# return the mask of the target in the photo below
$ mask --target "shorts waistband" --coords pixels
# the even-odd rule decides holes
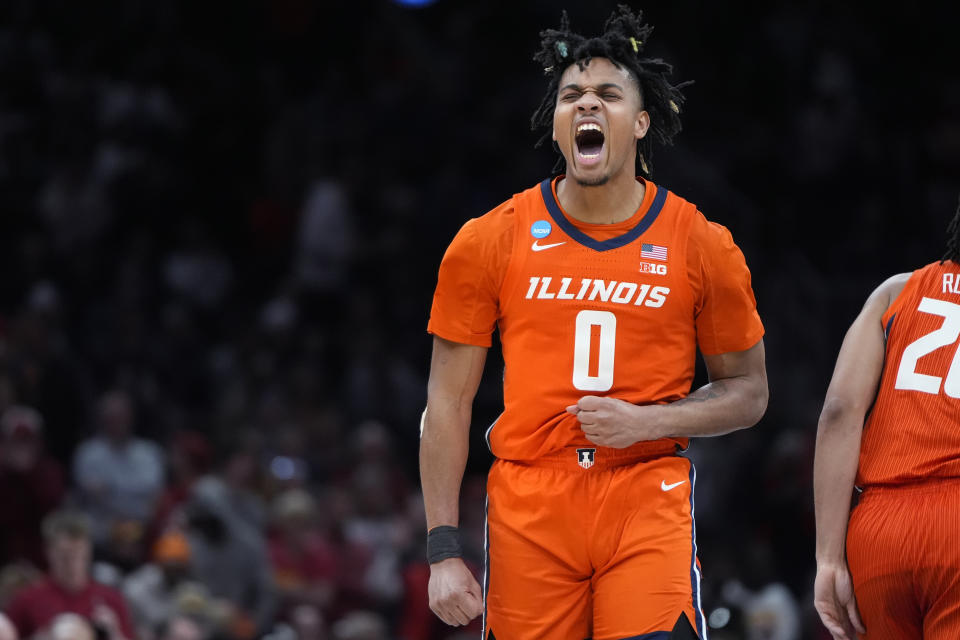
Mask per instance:
[[[574,471],[611,469],[664,457],[672,457],[677,455],[677,447],[670,442],[669,446],[662,442],[637,443],[625,449],[619,449],[604,447],[566,447],[531,460],[508,460],[508,462],[525,466]]]

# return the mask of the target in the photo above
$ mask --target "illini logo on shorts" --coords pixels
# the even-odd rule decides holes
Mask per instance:
[[[582,448],[577,450],[578,462],[581,467],[585,469],[588,469],[594,465],[595,459],[595,448]]]

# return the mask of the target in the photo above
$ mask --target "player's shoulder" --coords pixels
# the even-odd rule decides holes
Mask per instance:
[[[895,292],[899,292],[917,272],[909,272],[899,273],[889,277],[884,282],[880,284],[877,290],[886,293]]]
[[[514,229],[520,219],[526,219],[532,214],[546,213],[540,185],[536,185],[513,195],[485,213],[466,222],[461,231],[471,235],[476,241],[502,243],[514,237]]]
[[[888,278],[878,286],[872,295],[881,297],[891,303],[909,286],[915,288],[926,289],[934,282],[939,287],[941,275],[944,271],[944,264],[939,261],[935,261],[910,272],[899,273]]]
[[[542,189],[542,182],[513,195],[485,213],[470,219],[462,226],[459,235],[468,237],[472,242],[489,243],[505,246],[512,240],[518,219],[525,219],[532,214],[546,214],[546,208],[543,202]]]
[[[664,201],[664,205],[682,210],[693,211],[698,212],[698,208],[695,204],[663,185],[655,182],[658,195],[663,194]]]
[[[689,251],[696,253],[732,249],[736,247],[731,231],[725,225],[710,219],[698,208],[692,204],[688,203],[691,210],[690,214],[691,218],[688,235],[688,243]]]
[[[864,305],[864,313],[869,314],[873,314],[878,317],[886,313],[887,311],[900,295],[912,277],[916,275],[917,271],[911,272],[899,273],[889,277],[873,290]]]
[[[700,242],[715,240],[731,235],[726,226],[707,217],[698,205],[664,186],[657,183],[658,196],[661,192],[665,195],[664,207],[690,219],[690,229],[691,239]]]
[[[454,262],[458,259],[479,264],[498,264],[503,261],[504,256],[508,256],[513,242],[516,208],[512,198],[505,201],[483,214],[468,220],[463,224],[448,247],[445,256],[445,262]]]
[[[468,221],[466,224],[471,226],[476,233],[485,233],[496,232],[508,227],[513,227],[517,207],[515,201],[515,197],[511,197],[485,213]]]
[[[512,241],[514,224],[516,213],[516,209],[511,198],[480,216],[467,220],[461,228],[454,242],[455,244],[462,243],[472,245],[474,249],[504,247]]]

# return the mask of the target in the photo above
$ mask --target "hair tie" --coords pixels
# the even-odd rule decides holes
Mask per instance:
[[[566,58],[568,55],[568,47],[565,41],[558,41],[556,44],[556,48],[558,53],[561,58]]]
[[[634,37],[630,37],[629,40],[635,53],[639,53],[639,47],[642,43],[642,41],[637,41]]]

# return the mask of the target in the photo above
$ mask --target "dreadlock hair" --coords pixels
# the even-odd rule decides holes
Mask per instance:
[[[653,30],[652,26],[641,23],[642,11],[635,14],[625,5],[620,4],[606,21],[602,35],[590,39],[571,31],[567,12],[563,11],[559,29],[547,29],[540,32],[542,46],[533,59],[543,66],[545,74],[549,76],[549,84],[541,103],[531,118],[531,129],[547,129],[535,146],[540,146],[551,139],[553,117],[561,76],[570,65],[577,64],[581,71],[596,57],[608,58],[616,67],[627,69],[637,82],[643,107],[650,115],[650,127],[647,135],[639,141],[637,162],[641,171],[649,177],[654,141],[672,146],[673,138],[682,128],[679,113],[685,98],[680,90],[692,82],[671,85],[666,78],[672,73],[672,66],[662,60],[642,57],[643,49]],[[562,155],[554,169],[558,171],[564,166]]]
[[[940,262],[942,264],[947,261],[951,260],[956,263],[960,263],[960,206],[959,204],[957,210],[947,228],[947,250]]]

